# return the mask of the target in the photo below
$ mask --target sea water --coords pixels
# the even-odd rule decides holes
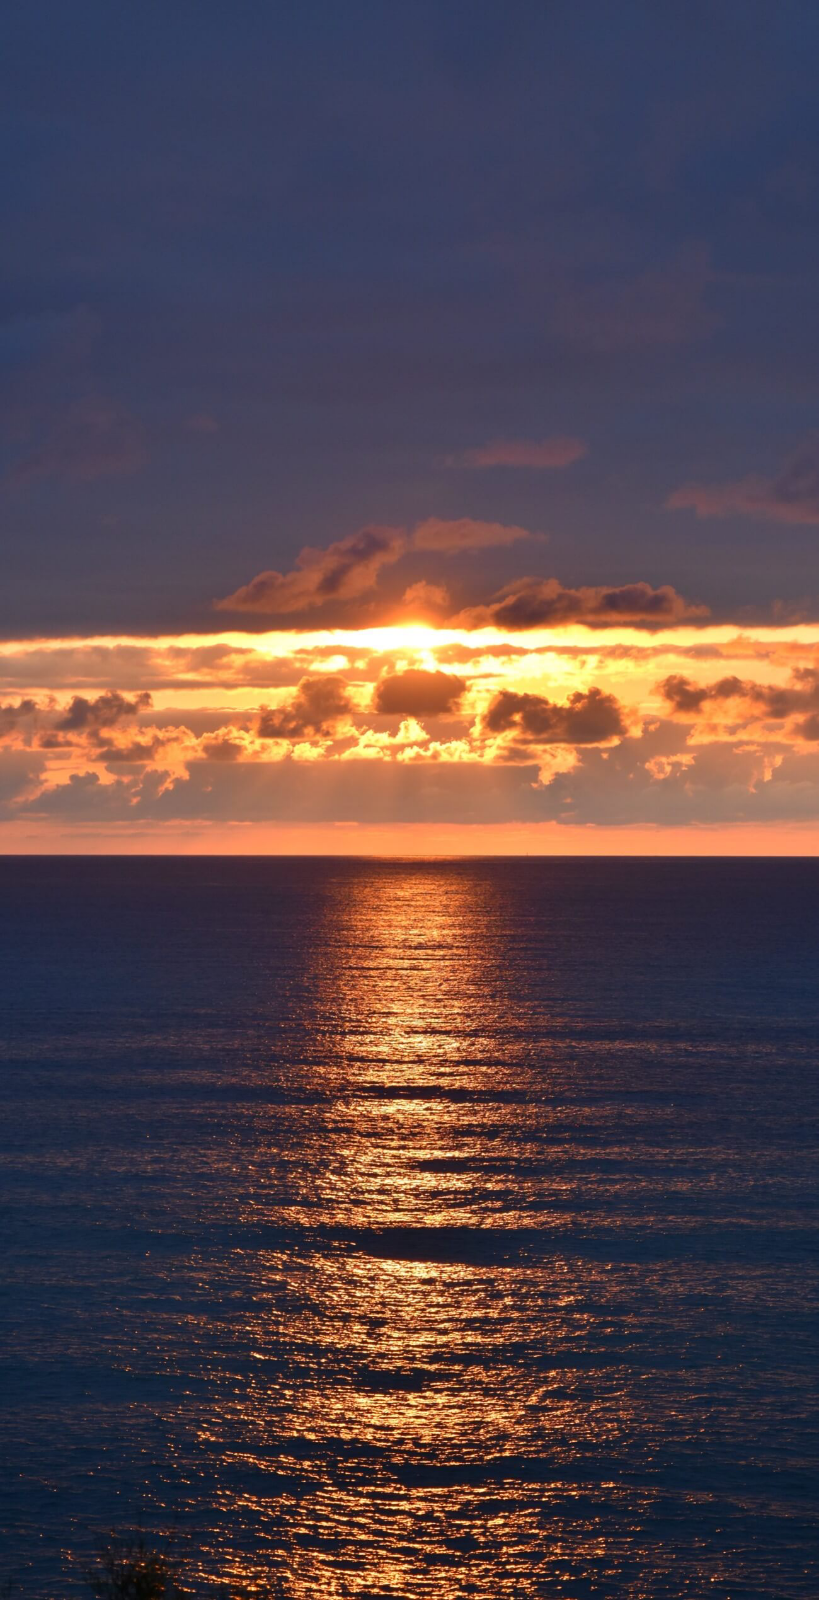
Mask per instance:
[[[817,1304],[817,1054],[819,1050],[819,861],[620,860],[38,859],[0,861],[0,1127],[4,1288],[0,1308],[2,1565],[20,1595],[53,1599],[78,1585],[77,1566],[110,1527],[172,1537],[190,1575],[253,1589],[280,1572],[292,1597],[674,1597],[788,1600],[819,1595]]]

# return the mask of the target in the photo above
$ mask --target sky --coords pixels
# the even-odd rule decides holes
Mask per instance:
[[[9,0],[0,18],[4,242],[0,265],[0,851],[815,853],[819,839],[819,101],[815,92],[819,7],[795,0],[669,6],[590,0],[303,1],[299,4]]]

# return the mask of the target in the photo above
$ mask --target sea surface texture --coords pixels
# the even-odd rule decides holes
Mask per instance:
[[[819,861],[101,859],[0,860],[2,1242],[0,1463],[4,1570],[19,1596],[57,1600],[80,1581],[67,1553],[84,1558],[108,1527],[171,1531],[190,1570],[255,1590],[280,1570],[291,1597],[566,1598],[813,1600],[819,1595],[817,1255],[817,1048],[819,1044]]]

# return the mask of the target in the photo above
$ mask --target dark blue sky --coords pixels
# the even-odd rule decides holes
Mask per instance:
[[[210,604],[270,566],[287,570],[304,544],[327,545],[369,523],[410,525],[425,517],[489,519],[550,533],[550,544],[423,560],[400,577],[444,581],[463,605],[527,571],[573,583],[670,583],[720,616],[766,615],[774,600],[819,615],[819,394],[817,270],[819,247],[819,6],[794,0],[666,6],[574,0],[248,3],[7,0],[0,27],[5,151],[0,333],[2,632],[8,634],[224,627]],[[450,461],[497,438],[538,442],[556,434],[584,440],[588,453],[562,469],[469,468]],[[709,489],[676,510],[666,499],[692,483]]]

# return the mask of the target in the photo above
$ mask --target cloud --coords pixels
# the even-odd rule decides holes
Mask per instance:
[[[421,652],[412,632],[365,645],[366,635],[195,636],[91,639],[0,641],[0,663],[34,673],[29,687],[8,691],[0,708],[0,765],[9,785],[3,817],[70,817],[79,825],[102,819],[130,825],[191,817],[241,822],[254,820],[413,821],[541,818],[563,822],[676,824],[819,816],[819,625],[735,633],[721,628],[629,633],[549,630],[503,635],[425,633]],[[634,596],[603,601],[604,589],[565,591],[558,586],[561,613],[617,620],[634,606]],[[149,693],[163,679],[161,709],[152,708]],[[397,770],[407,767],[422,775],[405,783]]]
[[[324,549],[306,547],[298,556],[295,571],[284,574],[274,570],[264,571],[230,595],[214,603],[217,609],[261,613],[273,615],[303,612],[331,602],[353,600],[376,588],[382,568],[396,562],[411,549],[449,553],[504,546],[533,536],[521,527],[466,518],[454,520],[429,518],[417,524],[411,534],[400,528],[389,526],[368,526]]]
[[[504,439],[495,439],[483,446],[448,458],[447,465],[475,469],[500,467],[542,469],[565,468],[588,453],[588,445],[577,437],[556,435],[539,441]]]
[[[708,700],[722,701],[745,695],[747,686],[737,676],[729,676],[707,686],[696,685],[688,678],[681,674],[671,674],[657,686],[670,706],[672,713],[685,717],[696,717]]]
[[[535,819],[543,807],[542,793],[536,786],[537,769],[512,766],[482,767],[469,763],[384,761],[358,758],[330,763],[196,761],[186,776],[170,783],[157,773],[102,784],[94,772],[73,775],[71,780],[53,786],[20,807],[22,815],[63,817],[83,821],[101,817],[124,821],[188,819],[277,822],[351,822],[412,823],[447,820],[453,823],[501,822],[520,816]]]
[[[152,696],[146,691],[139,693],[130,701],[118,691],[106,691],[93,701],[81,696],[74,696],[67,711],[56,724],[57,730],[67,732],[89,732],[110,727],[126,718],[133,717],[152,704]]]
[[[704,295],[713,277],[708,249],[694,244],[681,251],[676,258],[634,276],[592,284],[574,285],[557,298],[552,319],[552,330],[570,342],[606,355],[622,351],[664,349],[700,339],[713,332],[719,319],[705,307]]]
[[[380,713],[414,717],[433,716],[450,713],[455,710],[467,687],[462,678],[440,671],[428,671],[420,669],[410,669],[404,672],[385,675],[377,684],[374,696],[374,709]]]
[[[396,734],[369,728],[364,728],[353,745],[341,752],[340,759],[344,761],[363,759],[403,759],[411,750],[418,755],[425,754],[425,749],[429,744],[429,736],[425,728],[411,715],[402,720]]]
[[[571,588],[563,586],[558,580],[527,577],[515,581],[504,587],[488,604],[466,609],[452,619],[453,625],[468,628],[491,626],[516,630],[563,624],[580,621],[598,625],[637,622],[662,625],[708,614],[708,607],[688,604],[670,585],[654,588],[643,581],[609,588],[603,586]]]
[[[8,704],[0,706],[0,739],[13,738],[22,724],[29,722],[36,716],[38,709],[37,703],[32,699],[26,698],[16,705]]]
[[[450,599],[449,592],[445,586],[421,580],[407,587],[402,596],[402,605],[423,614],[440,611],[449,605]]]
[[[27,749],[4,749],[0,755],[0,807],[3,811],[30,796],[36,791],[36,786],[41,777],[45,764],[44,758]]]
[[[761,752],[748,749],[738,750],[732,745],[706,746],[689,753],[683,731],[669,723],[660,721],[609,749],[593,748],[583,752],[570,774],[558,773],[545,791],[549,812],[562,822],[629,824],[641,822],[672,824],[748,819],[755,785],[764,780],[766,767]]]
[[[201,753],[208,760],[220,762],[230,762],[242,760],[247,756],[247,747],[243,740],[226,735],[215,738],[202,740],[200,746]]]
[[[802,738],[814,739],[814,719],[819,710],[819,669],[800,668],[793,671],[789,685],[763,684],[729,675],[709,685],[698,685],[682,674],[671,674],[657,686],[671,708],[671,713],[685,719],[696,720],[710,707],[728,706],[732,722],[766,719],[781,721],[795,715],[807,715],[804,723],[795,730]]]
[[[142,428],[133,416],[116,401],[103,395],[89,395],[70,404],[60,419],[53,425],[40,446],[13,468],[8,480],[14,487],[24,487],[36,481],[50,479],[72,483],[89,482],[102,477],[133,473],[143,466],[147,458]]]
[[[529,540],[534,536],[527,530],[518,526],[467,518],[448,520],[431,517],[416,525],[410,540],[414,549],[452,553],[504,546],[523,540]]]
[[[25,642],[0,650],[0,687],[13,691],[22,686],[77,689],[116,686],[126,689],[176,689],[214,687],[229,688],[245,684],[268,688],[296,684],[308,669],[330,658],[338,659],[338,646],[294,648],[276,655],[253,644],[240,645],[217,638],[214,642],[200,645],[179,645],[167,640],[105,644],[76,643],[66,646]],[[354,654],[360,662],[373,653],[360,646]]]
[[[171,738],[165,739],[155,736],[139,739],[130,739],[124,743],[118,743],[111,736],[101,740],[94,754],[94,759],[101,760],[107,764],[142,764],[155,763],[167,744],[172,742]]]
[[[220,424],[210,413],[196,413],[186,418],[185,427],[191,432],[207,435],[211,435],[219,431]]]
[[[674,491],[665,503],[671,509],[693,509],[699,517],[721,517],[744,515],[790,524],[819,524],[819,435],[814,435],[803,443],[789,458],[780,472],[772,478],[751,475],[736,481],[712,485],[690,484]]]
[[[398,560],[407,548],[406,534],[399,528],[370,526],[332,544],[325,549],[306,547],[298,556],[295,570],[286,574],[271,570],[260,573],[246,585],[216,603],[217,609],[279,614],[295,613],[318,607],[332,600],[346,600],[358,597],[375,587],[382,567]]]
[[[678,825],[816,820],[819,816],[819,752],[768,748],[753,741],[718,740],[688,748],[683,730],[663,720],[647,726],[639,737],[629,737],[610,749],[591,749],[583,752],[570,774],[559,773],[544,792],[549,812],[563,823]]]
[[[77,774],[32,796],[37,771],[28,752],[9,751],[10,767],[0,756],[0,800],[8,799],[8,815],[64,817],[87,823],[98,817],[127,822],[197,819],[208,821],[414,823],[447,821],[456,824],[553,820],[561,824],[624,825],[680,825],[749,822],[816,821],[819,817],[819,751],[794,750],[772,759],[761,746],[723,741],[687,750],[684,729],[662,721],[618,744],[580,748],[573,766],[538,781],[539,760],[478,765],[474,761],[420,760],[408,748],[405,759],[390,761],[356,759],[302,764],[291,761],[196,760],[186,774],[169,782],[167,773],[153,771],[107,783],[92,772]]]
[[[494,696],[481,720],[481,730],[488,735],[514,734],[514,748],[529,750],[533,747],[558,743],[576,745],[600,744],[625,734],[626,728],[621,707],[614,696],[594,687],[588,690],[574,692],[565,704],[557,704],[538,694],[502,690]]]
[[[261,713],[256,726],[258,737],[265,739],[297,740],[307,737],[330,737],[337,733],[339,726],[347,721],[353,709],[347,681],[338,675],[304,677],[290,701],[279,707],[266,709]]]

